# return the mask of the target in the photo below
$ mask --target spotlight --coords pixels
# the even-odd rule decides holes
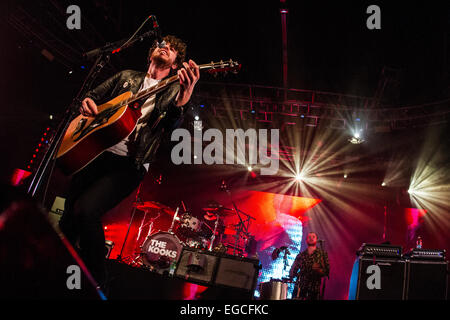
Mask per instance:
[[[347,174],[344,174],[344,179],[345,179],[349,176]]]
[[[354,144],[360,144],[364,142],[364,140],[359,137],[359,134],[357,138],[356,135],[347,140],[351,143]]]
[[[295,179],[298,183],[299,182],[303,180],[304,176],[304,174],[302,173],[298,173],[297,175],[296,173]]]
[[[381,186],[385,187],[383,186],[386,186],[386,184],[387,183],[383,182],[382,181]]]
[[[252,167],[250,166],[247,167],[247,168],[250,173],[252,171]]]
[[[360,144],[364,142],[364,138],[363,140],[361,136],[361,131],[363,130],[357,130],[357,129],[353,131],[353,135],[348,141],[353,144]]]
[[[199,116],[196,115],[194,118],[197,122],[200,118],[199,117]]]

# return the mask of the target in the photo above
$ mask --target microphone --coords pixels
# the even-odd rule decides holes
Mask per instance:
[[[160,28],[155,16],[151,14],[150,18],[152,19],[153,25],[153,29],[155,30],[156,34],[157,46],[160,48],[162,48],[166,46],[166,42],[162,39],[161,32]]]

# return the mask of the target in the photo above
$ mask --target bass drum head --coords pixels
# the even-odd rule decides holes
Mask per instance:
[[[173,261],[178,262],[180,258],[183,246],[180,240],[173,233],[165,232],[157,232],[146,239],[142,247],[142,258],[144,265],[154,268],[161,274],[168,270]]]

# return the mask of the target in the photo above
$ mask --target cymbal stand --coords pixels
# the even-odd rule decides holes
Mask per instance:
[[[175,220],[179,220],[178,215],[179,208],[178,206],[175,212],[174,217],[172,220],[171,226],[170,227],[168,231],[169,233],[173,233],[172,231],[174,226]]]
[[[230,196],[231,200],[231,202],[233,205],[235,213],[238,217],[240,221],[238,230],[235,236],[235,245],[233,251],[233,255],[236,255],[236,248],[242,232],[248,237],[251,234],[248,232],[250,225],[250,221],[251,219],[256,220],[255,218],[238,209],[236,204],[235,203],[232,199],[231,191],[229,189],[224,180],[223,179],[220,189],[224,191]],[[241,213],[247,216],[247,224],[246,226],[240,214]]]
[[[153,218],[150,218],[150,222],[146,224],[144,224],[146,216],[149,210],[145,210],[145,213],[139,229],[138,235],[136,241],[137,244],[139,240],[142,230],[145,226],[149,225],[149,229],[147,235],[145,239],[139,247],[139,251],[138,252],[134,254],[134,257],[132,261],[132,265],[136,264],[138,259],[140,259],[143,253],[142,249],[144,245],[146,240],[148,239],[152,232],[153,228],[154,221],[160,216],[160,212],[159,211],[157,216]]]
[[[215,237],[219,221],[220,217],[218,213],[217,216],[214,229],[211,239],[210,245],[208,250],[211,251],[212,251],[213,246],[215,239]]]
[[[146,238],[148,238],[151,234],[153,230],[153,227],[154,221],[160,217],[160,212],[158,212],[158,215],[154,218],[150,218],[149,229],[148,233]]]
[[[149,210],[144,210],[144,215],[139,228],[138,230],[138,234],[136,240],[136,242],[137,244],[140,238],[141,233],[144,226],[145,221],[148,211]]]
[[[247,240],[250,235],[249,230],[251,219],[256,220],[253,217],[238,209],[235,203],[232,201],[233,207],[234,205],[235,212],[238,217],[240,221],[238,224],[238,227],[237,232],[235,236],[235,242],[234,253],[232,254],[236,255],[236,248],[238,244],[238,242],[242,237],[241,238],[241,233],[243,233]],[[241,213],[246,216],[247,216],[246,220],[244,221],[240,214]]]

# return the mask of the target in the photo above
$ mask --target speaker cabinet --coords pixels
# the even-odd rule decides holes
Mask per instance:
[[[185,247],[182,252],[182,254],[177,268],[175,272],[175,276],[183,278],[188,281],[192,282],[196,282],[202,284],[211,284],[216,271],[217,266],[219,257],[211,253],[205,251],[201,251],[196,249]]]
[[[408,300],[444,300],[447,298],[448,282],[447,276],[448,265],[448,261],[434,261],[412,260],[408,260],[407,265],[406,294],[405,297]]]
[[[354,264],[350,284],[348,300],[403,300],[404,296],[404,291],[406,268],[406,262],[397,258],[376,258],[375,260],[371,257],[358,257]],[[374,282],[379,275],[378,282],[379,286],[374,286]],[[374,265],[378,267],[371,267]]]
[[[214,284],[230,287],[253,291],[255,288],[259,270],[259,260],[250,259],[246,258],[241,258],[233,256],[225,256],[220,259]]]

